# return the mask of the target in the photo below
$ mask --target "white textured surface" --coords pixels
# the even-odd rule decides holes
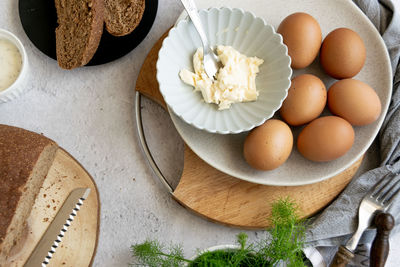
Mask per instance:
[[[191,214],[175,202],[157,182],[142,154],[138,142],[133,115],[135,82],[144,58],[158,38],[173,24],[183,8],[177,0],[160,0],[157,18],[151,32],[141,45],[124,58],[102,66],[83,68],[71,71],[61,70],[54,61],[45,56],[33,46],[24,33],[18,17],[17,0],[1,0],[0,5],[0,28],[8,29],[17,35],[26,47],[30,63],[28,78],[29,82],[24,93],[17,99],[0,105],[0,123],[12,125],[43,133],[57,142],[80,161],[85,168],[92,174],[98,186],[101,200],[100,235],[94,266],[126,266],[131,261],[129,248],[132,243],[139,242],[147,238],[156,238],[167,243],[171,242],[182,243],[186,254],[189,258],[197,248],[202,249],[215,245],[232,243],[239,230],[215,224]],[[156,105],[145,101],[144,116],[149,142],[162,169],[172,177],[178,176],[182,165],[182,144],[165,112]],[[387,266],[400,266],[400,261],[397,256],[400,252],[400,236],[392,237],[391,250]],[[262,231],[246,231],[252,240],[265,236]],[[247,5],[252,9],[266,8],[263,0]],[[209,6],[213,1],[203,0],[203,7]],[[231,5],[238,4],[239,0],[231,1]],[[364,169],[374,167],[365,163]]]
[[[181,118],[192,126],[213,133],[227,134],[248,131],[255,127],[260,125],[273,116],[274,112],[279,109],[287,95],[291,77],[290,58],[287,53],[287,48],[283,43],[281,35],[277,34],[272,26],[267,24],[263,19],[241,9],[232,9],[226,8],[218,9],[214,8],[209,10],[200,10],[199,15],[211,46],[222,45],[231,46],[243,54],[250,57],[255,56],[264,60],[256,79],[256,85],[259,95],[256,101],[232,104],[231,108],[224,110],[218,110],[217,105],[206,103],[203,99],[200,92],[194,92],[192,87],[182,82],[177,74],[183,69],[193,70],[192,58],[197,48],[202,46],[200,38],[192,23],[188,20],[180,21],[177,26],[172,29],[161,47],[157,64],[157,79],[160,85],[160,91],[169,107]]]

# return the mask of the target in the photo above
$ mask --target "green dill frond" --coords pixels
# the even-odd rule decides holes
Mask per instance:
[[[161,253],[161,246],[158,242],[154,241],[145,241],[144,243],[131,246],[131,249],[134,256],[138,259],[139,259],[139,263],[144,264],[148,266],[156,266],[159,262],[160,257],[159,256]],[[137,264],[132,264],[135,265]]]
[[[245,248],[248,237],[249,236],[245,233],[242,232],[238,234],[237,237],[237,241],[239,245],[240,245],[242,250]]]
[[[288,198],[280,199],[272,204],[272,212],[270,220],[273,227],[267,231],[271,234],[271,238],[265,242],[263,250],[270,261],[274,264],[278,263],[280,261],[286,261],[289,267],[297,267],[304,266],[302,250],[304,246],[305,232],[305,227],[304,222],[299,220],[299,208],[296,203]]]
[[[291,224],[296,224],[299,220],[299,215],[298,213],[299,209],[298,205],[294,202],[288,197],[285,198],[281,199],[280,199],[272,204],[272,212],[270,220],[272,224],[272,225],[277,226]]]
[[[182,262],[190,262],[184,258],[182,249],[180,245],[171,245],[166,252],[165,247],[156,241],[145,241],[144,243],[131,246],[131,248],[133,255],[136,259],[136,262],[130,265],[136,265],[154,267],[177,267],[182,266]]]
[[[299,207],[289,197],[275,201],[272,205],[272,211],[270,221],[273,227],[267,230],[271,236],[255,244],[247,245],[248,236],[244,233],[239,233],[236,237],[240,248],[236,250],[220,250],[202,253],[193,261],[184,258],[181,246],[172,244],[166,247],[156,241],[147,241],[141,244],[136,244],[131,247],[133,255],[137,261],[131,265],[136,265],[154,267],[175,267],[182,266],[186,263],[191,267],[270,267],[275,266],[281,262],[285,262],[288,267],[304,267],[303,253],[305,234],[305,225],[304,221],[300,220]]]

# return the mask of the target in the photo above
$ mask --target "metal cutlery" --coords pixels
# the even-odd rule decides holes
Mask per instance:
[[[83,204],[83,202],[88,196],[90,192],[90,188],[78,188],[73,190],[64,202],[62,206],[51,223],[48,227],[46,231],[26,262],[25,261],[24,267],[34,267],[39,266],[46,267],[62,240],[69,227]]]
[[[335,256],[335,257],[330,266],[333,267],[343,267],[354,257],[353,253],[365,229],[371,225],[372,219],[377,211],[385,211],[389,208],[393,201],[400,191],[400,181],[399,176],[391,173],[389,173],[383,178],[370,190],[369,190],[360,203],[358,214],[358,228],[354,234],[346,244],[345,246],[340,246],[338,251]]]
[[[203,45],[203,63],[204,69],[208,77],[213,80],[215,79],[215,75],[220,67],[221,63],[218,57],[210,45],[206,34],[203,27],[200,17],[199,17],[197,8],[193,0],[181,0],[181,1],[189,16],[193,24],[199,35]]]

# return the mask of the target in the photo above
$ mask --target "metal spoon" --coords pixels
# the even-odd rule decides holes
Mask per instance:
[[[215,80],[215,75],[220,67],[221,67],[221,63],[218,57],[213,50],[210,45],[207,38],[206,34],[204,30],[195,4],[193,0],[180,0],[186,10],[193,24],[199,35],[203,45],[203,61],[204,69],[209,78]]]

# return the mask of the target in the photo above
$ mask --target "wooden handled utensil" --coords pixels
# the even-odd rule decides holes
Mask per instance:
[[[338,251],[335,256],[330,266],[331,267],[345,267],[354,257],[354,256],[353,252],[352,252],[345,247],[344,246],[340,246]]]
[[[367,193],[361,201],[358,212],[358,227],[356,231],[344,247],[341,245],[330,266],[333,267],[344,267],[354,256],[354,252],[363,233],[371,224],[372,220],[378,212],[385,212],[391,205],[396,197],[400,192],[400,175],[389,173],[384,177],[374,186]]]
[[[393,228],[395,223],[393,216],[391,214],[382,212],[376,215],[374,221],[377,228],[377,233],[375,238],[372,244],[370,255],[370,267],[382,267],[385,265],[389,251],[389,236],[390,232]]]

